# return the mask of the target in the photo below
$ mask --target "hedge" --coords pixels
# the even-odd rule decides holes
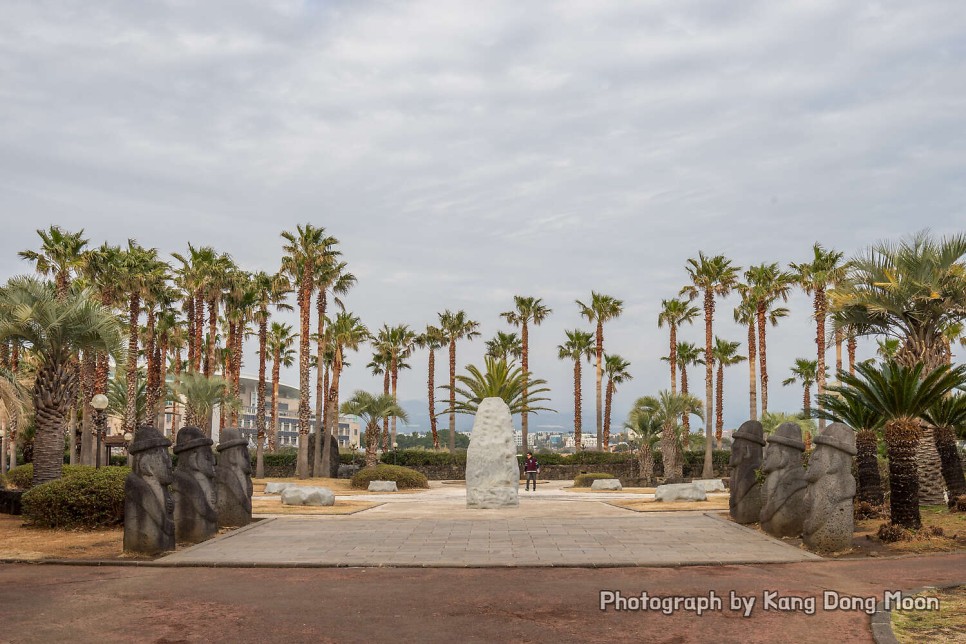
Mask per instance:
[[[403,450],[387,451],[382,453],[380,459],[384,463],[411,467],[432,466],[465,465],[466,461],[466,451],[459,451],[452,454],[447,451],[440,451],[420,449],[407,449]]]
[[[265,466],[270,467],[296,467],[298,454],[297,450],[285,450],[280,452],[271,453],[267,451],[263,452],[263,461]],[[339,457],[340,463],[345,464],[353,464],[364,460],[364,455],[358,455],[351,452],[340,452]],[[250,455],[252,467],[256,465],[256,454],[252,449]],[[311,460],[312,456],[310,453],[309,457]]]
[[[59,479],[42,484],[29,490],[22,495],[23,516],[27,524],[48,528],[97,528],[122,524],[124,507],[124,481],[131,468],[123,467],[106,467],[102,468],[84,467],[78,471]]]
[[[7,483],[11,486],[21,490],[27,490],[32,487],[33,471],[33,464],[29,463],[11,469],[7,474]],[[63,465],[63,477],[68,477],[78,473],[82,473],[96,468],[89,466],[79,466]]]
[[[574,487],[591,487],[594,480],[611,479],[617,478],[613,474],[603,473],[583,473],[577,475],[574,479]]]
[[[379,480],[384,481],[396,481],[398,489],[413,488],[429,488],[427,477],[421,473],[410,468],[385,464],[380,464],[375,466],[363,468],[354,474],[351,480],[352,487],[366,489],[371,481]]]

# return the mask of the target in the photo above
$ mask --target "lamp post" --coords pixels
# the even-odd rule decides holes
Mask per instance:
[[[101,445],[104,428],[105,411],[109,403],[107,396],[103,394],[96,394],[91,401],[91,406],[95,411],[96,450],[96,467],[101,468]]]

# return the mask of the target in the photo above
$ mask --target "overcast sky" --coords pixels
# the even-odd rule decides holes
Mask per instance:
[[[93,242],[133,239],[167,252],[184,250],[187,241],[228,252],[246,270],[276,270],[281,250],[279,232],[309,221],[336,236],[359,283],[345,301],[373,329],[386,322],[424,327],[444,308],[463,309],[480,323],[485,338],[506,327],[497,315],[511,306],[514,293],[542,297],[555,313],[532,334],[531,369],[549,381],[557,410],[572,410],[571,365],[556,359],[565,328],[585,327],[573,302],[597,290],[625,300],[624,316],[605,328],[605,348],[631,360],[634,379],[616,395],[614,422],[619,425],[635,397],[668,387],[666,331],[655,328],[659,305],[686,283],[685,261],[699,252],[726,254],[742,267],[765,261],[804,261],[816,240],[852,255],[877,239],[896,237],[928,226],[940,233],[966,228],[966,13],[959,1],[879,2],[519,2],[38,2],[5,2],[0,27],[0,276],[30,270],[15,251],[37,247],[36,227],[84,228]],[[799,410],[801,391],[779,385],[794,358],[815,356],[808,298],[798,292],[789,303],[793,316],[768,333],[772,410]],[[734,426],[747,415],[747,367],[741,364],[726,376],[725,425]],[[425,353],[400,378],[401,399],[425,399]],[[352,359],[343,390],[382,387],[363,371],[370,353]],[[719,304],[715,333],[738,341],[746,335],[730,321],[735,297]],[[460,364],[481,361],[483,339],[459,345]],[[593,378],[587,369],[584,428],[593,426]],[[701,324],[684,330],[682,339],[704,344]],[[245,371],[255,371],[253,342]],[[691,376],[702,393],[702,373]],[[530,427],[555,423],[538,417]]]

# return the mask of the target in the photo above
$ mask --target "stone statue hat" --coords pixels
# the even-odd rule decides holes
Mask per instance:
[[[732,435],[732,439],[744,439],[758,444],[764,446],[765,444],[763,427],[760,422],[750,420],[743,423],[736,432]]]
[[[789,422],[781,424],[774,433],[768,436],[767,441],[770,444],[779,444],[795,448],[800,451],[804,451],[805,445],[802,439],[802,432],[800,426],[795,423]]]
[[[232,428],[221,431],[220,440],[215,449],[220,452],[233,447],[248,445],[248,440],[241,437],[239,429]]]
[[[201,429],[197,427],[185,427],[178,431],[176,444],[173,449],[175,454],[188,450],[204,446],[209,446],[213,444],[212,439],[206,437]]]
[[[156,448],[166,448],[172,445],[170,440],[163,436],[156,428],[149,426],[141,426],[136,429],[133,439],[128,448],[128,453],[133,454],[142,452]]]
[[[857,452],[855,441],[855,433],[853,429],[842,423],[837,422],[831,424],[825,428],[821,434],[815,436],[814,441],[816,444],[827,445],[842,451],[852,456],[856,456]]]

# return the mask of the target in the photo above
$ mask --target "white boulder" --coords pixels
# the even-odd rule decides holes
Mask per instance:
[[[476,414],[466,458],[466,490],[467,508],[482,509],[519,506],[518,492],[520,475],[510,411],[503,399],[492,397],[481,401]]]
[[[699,486],[707,492],[726,492],[724,484],[721,479],[695,479],[691,483]]]
[[[704,489],[699,485],[692,483],[683,483],[681,484],[671,484],[661,485],[656,488],[655,495],[655,501],[707,501],[707,495]]]
[[[593,481],[591,487],[592,490],[606,490],[619,491],[623,489],[619,479],[613,478],[615,479],[598,479]]]
[[[397,485],[395,481],[386,481],[372,480],[368,486],[368,491],[373,492],[394,492],[398,491]]]
[[[296,484],[288,482],[270,482],[266,484],[264,492],[266,495],[270,495],[279,494],[284,490],[290,487],[294,487]]]
[[[294,485],[284,489],[281,493],[281,500],[283,505],[304,506],[333,506],[335,502],[335,497],[333,492],[329,488],[315,487],[303,487]]]

